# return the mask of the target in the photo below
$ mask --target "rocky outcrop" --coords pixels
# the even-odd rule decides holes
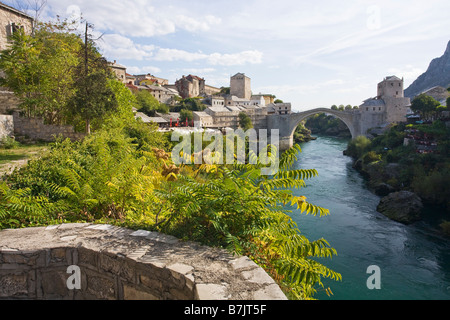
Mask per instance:
[[[391,193],[387,196],[382,198],[376,210],[381,213],[387,217],[393,220],[406,224],[410,224],[417,221],[421,219],[420,215],[423,205],[421,199],[415,194],[411,192],[407,191],[402,191],[398,192]]]
[[[429,89],[436,86],[441,86],[445,88],[448,88],[450,84],[450,40],[444,54],[444,55],[439,58],[434,59],[430,64],[427,71],[417,78],[404,92],[405,97],[412,98]]]

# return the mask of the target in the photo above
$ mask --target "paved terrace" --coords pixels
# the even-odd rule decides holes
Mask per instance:
[[[141,230],[135,231],[110,225],[82,224],[63,224],[54,226],[19,229],[9,229],[0,231],[0,299],[56,299],[161,300],[285,300],[286,296],[282,292],[279,287],[267,273],[248,258],[241,256],[234,256],[223,250],[202,246],[196,243],[180,241],[172,236]],[[73,274],[68,272],[68,267],[74,265],[80,268],[80,289],[69,289],[66,282]]]

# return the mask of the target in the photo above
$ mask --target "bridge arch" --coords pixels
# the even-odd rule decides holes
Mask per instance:
[[[315,114],[322,113],[332,114],[342,121],[349,129],[353,139],[360,135],[361,135],[360,121],[361,117],[359,113],[352,111],[341,111],[324,108],[317,108],[315,109],[294,113],[287,115],[272,115],[268,117],[268,130],[279,129],[279,148],[281,152],[292,147],[294,143],[293,135],[300,122],[309,117]]]
[[[299,123],[311,116],[322,113],[332,114],[333,115],[344,123],[350,131],[352,138],[356,138],[356,134],[353,122],[353,113],[350,112],[340,111],[324,108],[318,108],[299,113],[291,115],[291,124],[290,128],[292,137]]]

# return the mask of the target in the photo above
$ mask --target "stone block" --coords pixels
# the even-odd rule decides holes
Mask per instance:
[[[91,250],[83,248],[78,248],[78,264],[81,266],[87,266],[93,269],[96,269],[98,264],[98,254],[95,252]]]
[[[249,258],[244,256],[237,259],[235,259],[229,262],[229,264],[234,268],[232,269],[236,270],[253,269],[258,268],[258,265]]]
[[[31,266],[42,267],[46,265],[45,251],[42,251],[37,252],[15,251],[5,252],[4,250],[2,253],[2,259],[3,263],[8,264],[14,264]]]
[[[125,284],[123,287],[124,300],[160,300],[158,296],[144,290],[128,285]]]
[[[66,266],[66,267],[73,264],[72,254],[72,250],[71,250],[67,248],[53,248],[55,249],[50,249],[48,252],[48,265],[51,266]]]
[[[19,274],[0,274],[0,298],[4,298],[24,296],[28,296],[28,292],[27,273],[21,273]]]
[[[253,297],[254,300],[287,300],[286,296],[284,294],[277,284],[273,284],[269,285],[264,288],[254,292]]]
[[[101,253],[99,259],[99,265],[101,269],[114,275],[120,276],[122,278],[130,282],[135,282],[135,265],[132,260],[120,258],[116,256],[111,256],[105,253]]]
[[[67,280],[71,274],[66,274],[67,267],[56,269],[48,269],[40,271],[38,279],[38,286],[40,286],[42,293],[44,299],[61,299],[69,295],[69,290],[67,286]]]
[[[82,286],[81,290],[85,290],[88,295],[100,300],[113,300],[118,298],[117,282],[115,278],[108,277],[103,274],[98,273],[84,268],[86,277],[86,289],[82,287],[84,281],[82,281]]]
[[[227,289],[224,285],[212,284],[197,284],[195,287],[195,298],[198,300],[227,300]]]
[[[243,271],[242,274],[247,281],[260,284],[270,284],[274,283],[274,280],[262,269],[260,268],[248,271]]]

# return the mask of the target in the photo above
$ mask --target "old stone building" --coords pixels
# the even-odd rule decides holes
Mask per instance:
[[[0,2],[0,50],[5,50],[8,46],[8,37],[18,30],[23,29],[27,34],[31,34],[33,27],[34,19],[30,16],[14,8],[4,4]]]
[[[251,88],[251,79],[248,77],[243,73],[238,73],[230,78],[230,94],[231,96],[235,96],[242,99],[249,100],[250,100],[252,95]]]
[[[394,76],[389,76],[377,85],[377,97],[366,99],[360,107],[358,111],[361,115],[360,126],[361,124],[361,132],[366,132],[368,129],[392,123],[397,123],[406,121],[406,116],[408,113],[411,103],[410,98],[404,98],[404,80]]]
[[[127,83],[127,78],[126,67],[120,64],[119,65],[115,59],[114,62],[108,62],[108,64],[109,66],[116,75],[117,79],[122,82],[126,84]]]
[[[165,86],[169,84],[169,80],[154,76],[149,73],[147,74],[134,75],[136,83],[133,83],[137,85],[141,84],[141,82],[145,80],[150,80],[144,84],[148,84]]]

